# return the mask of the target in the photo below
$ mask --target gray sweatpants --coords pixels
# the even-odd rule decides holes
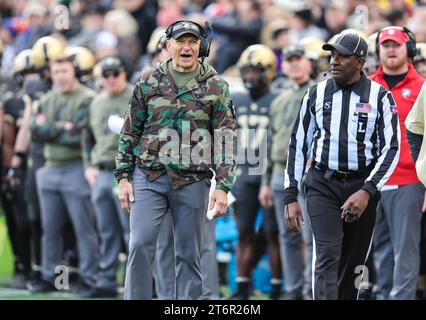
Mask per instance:
[[[411,184],[402,186],[395,190],[382,191],[377,214],[373,241],[374,249],[374,264],[376,271],[377,299],[415,299],[420,263],[420,245],[421,223],[422,216],[421,209],[424,197],[424,187],[420,184]]]
[[[67,213],[68,213],[76,236],[79,259],[80,278],[87,284],[91,286],[95,285],[98,262],[98,243],[93,212],[90,199],[90,190],[84,176],[83,166],[80,162],[69,166],[59,168],[43,167],[37,171],[36,176],[41,208],[42,222],[42,275],[45,280],[53,282],[55,278],[55,268],[61,264],[63,231],[64,226],[68,220]]]
[[[122,209],[117,195],[113,193],[114,176],[112,172],[107,170],[100,170],[95,185],[92,190],[91,199],[95,210],[97,226],[100,239],[100,254],[98,275],[96,285],[97,288],[108,290],[117,290],[117,281],[116,277],[118,266],[118,258],[123,240],[126,246],[126,252],[128,252],[128,246],[130,230],[129,219],[129,214]]]
[[[152,272],[157,241],[161,223],[169,209],[172,215],[173,229],[175,241],[176,276],[176,285],[175,296],[181,299],[200,299],[202,294],[202,287],[201,258],[204,222],[207,209],[210,183],[209,179],[188,185],[177,190],[173,189],[169,177],[165,174],[150,183],[142,170],[136,167],[132,179],[135,201],[131,206],[130,223],[130,232],[129,253],[126,276],[124,299],[152,299]]]
[[[271,186],[273,193],[274,202],[279,229],[280,253],[282,262],[285,284],[285,291],[295,296],[308,295],[312,295],[312,258],[313,246],[312,233],[309,218],[307,214],[306,203],[304,193],[301,193],[297,199],[301,207],[305,223],[302,226],[302,234],[293,232],[287,227],[284,217],[284,175],[273,173],[271,182]],[[302,245],[302,237],[305,244],[305,255],[303,258]]]
[[[167,213],[161,225],[157,245],[155,259],[155,282],[158,299],[163,300],[171,300],[175,298],[175,261],[173,230],[171,214]],[[219,299],[219,282],[218,267],[216,255],[215,222],[205,219],[201,258],[201,267],[203,279],[203,294],[201,298],[206,300]],[[181,297],[176,297],[179,301]]]

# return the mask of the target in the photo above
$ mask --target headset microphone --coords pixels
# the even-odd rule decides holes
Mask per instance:
[[[330,64],[327,70],[323,75],[324,77],[331,71],[332,65]]]

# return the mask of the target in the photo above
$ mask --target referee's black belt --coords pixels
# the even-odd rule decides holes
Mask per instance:
[[[314,161],[312,165],[318,170],[322,172],[325,172],[328,177],[333,177],[339,180],[343,180],[344,181],[350,179],[361,177],[364,177],[368,175],[374,167],[374,162],[371,163],[371,164],[364,168],[358,170],[342,171],[330,169],[325,165]]]

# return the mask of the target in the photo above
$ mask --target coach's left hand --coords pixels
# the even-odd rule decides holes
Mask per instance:
[[[365,210],[368,204],[368,202],[371,196],[367,191],[361,189],[350,196],[345,202],[341,208],[342,212],[342,216],[341,214],[342,219],[345,218],[345,222],[350,222],[358,220],[361,216]],[[351,209],[353,214],[356,215],[356,219],[351,221],[349,217],[344,215],[344,213],[349,209]]]

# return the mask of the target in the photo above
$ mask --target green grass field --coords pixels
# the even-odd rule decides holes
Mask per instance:
[[[7,228],[6,228],[4,216],[0,212],[0,287],[5,280],[11,277],[13,270],[13,261],[11,249],[10,244],[8,239]]]

